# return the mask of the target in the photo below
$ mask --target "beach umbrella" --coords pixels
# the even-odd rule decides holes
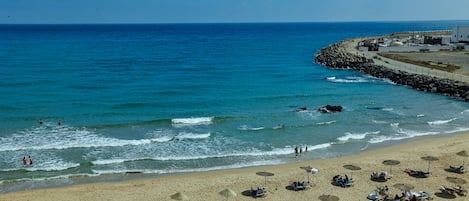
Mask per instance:
[[[274,173],[263,171],[259,172],[256,172],[256,174],[260,176],[264,176],[265,178],[265,183],[264,187],[266,187],[266,180],[267,176],[274,176]]]
[[[346,169],[354,171],[359,170],[361,170],[361,168],[357,166],[353,165],[344,165],[343,167]],[[353,171],[351,174],[351,178],[353,178]]]
[[[430,172],[430,162],[433,161],[440,160],[436,157],[432,156],[423,156],[425,157],[421,157],[421,159],[428,161],[428,167],[427,172]]]
[[[396,160],[384,160],[383,163],[385,165],[389,165],[390,167],[390,174],[392,174],[392,166],[400,164],[400,161]]]
[[[171,195],[171,198],[175,200],[182,200],[180,201],[185,200],[189,200],[189,197],[183,193],[179,192],[178,193]]]
[[[315,174],[319,171],[318,170],[317,168],[313,168],[310,166],[302,166],[304,167],[300,167],[300,168],[305,170],[307,173],[308,177],[308,181],[310,180],[309,176],[309,172],[313,173],[311,174]]]
[[[397,183],[398,184],[394,184],[393,186],[398,189],[404,191],[408,191],[413,189],[415,187],[409,184]]]
[[[227,198],[228,201],[228,198],[232,197],[236,197],[237,196],[236,191],[235,193],[232,189],[226,188],[228,189],[225,189],[219,192],[220,195]]]
[[[339,197],[332,195],[326,195],[322,194],[324,195],[319,196],[319,199],[322,201],[339,201]]]
[[[461,178],[453,177],[447,177],[446,180],[452,183],[462,185],[462,184],[466,184],[467,182],[467,181]]]
[[[468,157],[469,156],[465,150],[464,150],[462,151],[461,151],[457,153],[456,154],[456,155],[464,157]],[[463,160],[463,167],[465,163],[465,160]]]

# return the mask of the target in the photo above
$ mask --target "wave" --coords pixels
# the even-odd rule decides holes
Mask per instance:
[[[427,122],[429,125],[440,125],[449,123],[457,119],[458,118],[451,118],[453,119],[445,120],[439,120]]]
[[[465,132],[469,131],[469,128],[457,128],[453,130],[449,130],[443,132],[446,134],[457,133],[461,132]]]
[[[333,76],[331,77],[327,77],[326,79],[331,82],[340,83],[365,83],[370,81],[362,77],[347,77],[344,79],[337,78]]]
[[[192,133],[188,133],[182,132],[184,133],[181,133],[174,137],[174,139],[180,140],[189,139],[202,139],[209,138],[211,135],[211,133],[198,134]]]
[[[391,123],[390,126],[394,128],[395,128],[399,127],[399,123]]]
[[[252,127],[245,125],[241,125],[243,126],[238,127],[238,130],[247,131],[256,131],[265,129],[265,127]]]
[[[372,120],[373,123],[378,124],[386,124],[389,122],[378,120]]]
[[[415,117],[424,117],[426,115],[422,114],[419,114]]]
[[[336,120],[331,120],[333,121],[323,122],[316,123],[316,125],[326,125],[333,124],[337,122]]]
[[[59,161],[50,161],[48,162],[38,163],[31,167],[29,166],[22,167],[20,168],[16,168],[0,169],[0,172],[47,172],[58,171],[62,171],[78,167],[82,164],[76,163],[70,163]]]
[[[163,157],[141,158],[127,158],[105,159],[101,159],[90,162],[94,165],[103,165],[118,164],[135,161],[153,160],[154,161],[180,161],[197,160],[201,160],[215,158],[243,157],[248,156],[254,157],[261,156],[272,156],[293,154],[295,150],[291,147],[286,147],[282,148],[275,148],[269,151],[251,150],[253,151],[243,151],[231,153],[221,154],[206,155],[186,156],[171,156]],[[308,145],[308,151],[323,149],[330,147],[333,143],[322,143],[324,144],[312,145]]]
[[[0,144],[2,144],[0,151],[9,151],[32,150],[42,150],[53,149],[57,150],[61,149],[80,148],[103,147],[137,146],[142,145],[155,143],[166,142],[173,139],[166,136],[161,136],[153,138],[131,140],[114,138],[102,136],[85,128],[63,127],[53,127],[49,128],[45,127],[40,127],[21,131],[19,132],[7,137],[0,137]],[[29,146],[18,146],[18,142],[21,142]]]
[[[376,135],[380,133],[380,131],[374,131],[374,132],[356,133],[352,133],[348,132],[344,134],[346,135],[337,138],[337,140],[342,141],[356,140],[365,139],[367,135]]]
[[[205,125],[212,124],[213,117],[194,117],[190,118],[176,118],[171,120],[172,124],[175,125],[181,126],[188,125]]]
[[[398,133],[390,136],[377,136],[367,141],[372,144],[385,142],[388,141],[392,141],[408,139],[416,137],[426,136],[431,135],[436,135],[441,133],[439,132],[419,132],[401,129],[399,129]]]

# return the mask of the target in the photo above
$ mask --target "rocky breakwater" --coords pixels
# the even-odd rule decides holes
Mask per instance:
[[[388,79],[397,84],[407,86],[422,91],[441,94],[454,97],[465,101],[469,101],[469,85],[462,82],[439,78],[418,74],[414,74],[403,71],[390,69],[383,66],[374,64],[373,60],[365,57],[350,53],[342,46],[343,41],[324,48],[319,51],[316,55],[315,60],[316,63],[335,69],[349,69],[356,70],[375,77]]]

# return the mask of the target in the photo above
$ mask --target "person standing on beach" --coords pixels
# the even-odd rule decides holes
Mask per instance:
[[[29,165],[32,166],[33,164],[33,159],[30,155],[29,157]]]
[[[295,157],[298,157],[298,147],[296,146],[294,150],[295,150]]]
[[[23,165],[26,166],[27,164],[27,160],[25,155],[23,158]]]

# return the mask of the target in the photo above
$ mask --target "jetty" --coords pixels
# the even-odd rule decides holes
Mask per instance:
[[[378,78],[387,79],[399,85],[405,85],[417,90],[449,96],[469,102],[469,71],[467,66],[459,69],[458,73],[454,68],[450,69],[442,69],[437,67],[442,66],[438,61],[434,67],[430,66],[421,65],[396,59],[391,59],[389,55],[398,54],[397,52],[393,52],[385,54],[377,51],[363,51],[363,47],[359,46],[365,41],[375,38],[384,38],[382,36],[378,37],[359,38],[344,40],[321,49],[315,56],[315,62],[333,69],[349,69],[358,71]],[[467,50],[457,52],[460,56],[463,65],[468,63],[469,52]],[[448,54],[448,49],[439,51],[425,52],[431,54],[430,56],[434,57],[439,54]],[[392,34],[384,37],[392,38]],[[418,53],[423,54],[420,50]],[[403,52],[406,54],[411,52]]]

